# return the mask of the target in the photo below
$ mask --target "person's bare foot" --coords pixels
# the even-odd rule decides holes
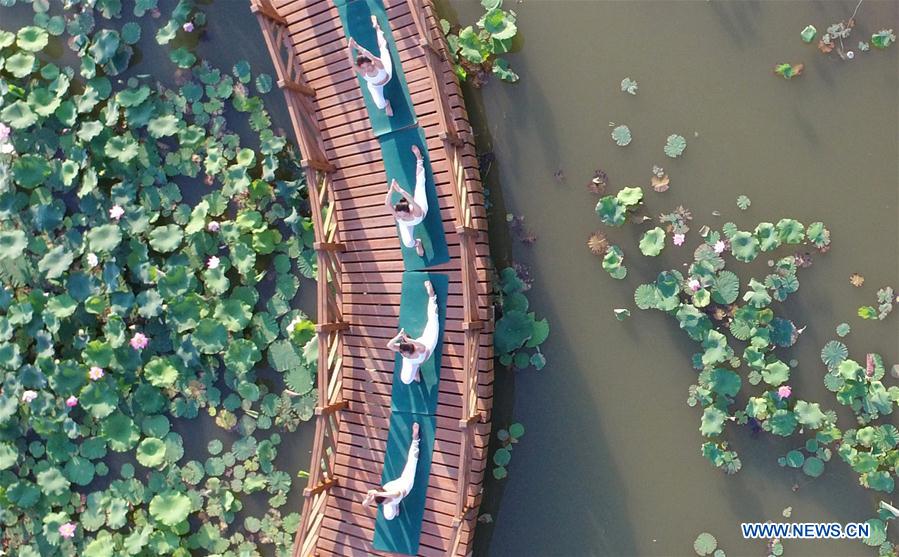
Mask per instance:
[[[419,437],[419,432],[420,428],[419,423],[415,422],[412,427],[412,435],[413,439],[418,439]]]
[[[385,113],[388,117],[392,117],[394,114],[390,101],[387,101],[387,103],[385,109]]]
[[[421,159],[421,152],[418,146],[416,145],[412,145],[411,148],[412,153],[413,153],[416,158],[417,159]]]
[[[418,369],[413,379],[415,383],[421,382],[421,378],[420,369]]]
[[[378,20],[376,16],[372,14],[371,18],[372,24],[374,28],[378,28],[379,26]]]
[[[424,255],[424,249],[422,243],[420,239],[416,239],[415,244],[415,248],[416,252],[419,257],[423,257]]]
[[[424,284],[425,288],[428,295],[430,297],[435,295],[435,292],[433,288],[432,284],[430,280],[428,280],[424,282]]]

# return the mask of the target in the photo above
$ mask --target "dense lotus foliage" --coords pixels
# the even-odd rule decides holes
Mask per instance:
[[[495,325],[494,338],[495,356],[502,365],[522,369],[532,366],[539,371],[546,366],[546,359],[539,346],[547,339],[550,331],[549,323],[545,318],[537,320],[535,312],[529,311],[529,302],[525,293],[531,287],[519,275],[512,266],[502,270],[495,279],[494,292],[498,306],[497,320]]]
[[[750,230],[742,230],[732,223],[725,223],[718,231],[703,225],[689,261],[658,273],[654,281],[636,286],[634,301],[638,309],[659,311],[672,318],[698,348],[692,359],[698,380],[689,389],[688,405],[701,409],[699,432],[705,439],[700,451],[713,465],[732,475],[742,468],[741,460],[726,439],[728,425],[745,425],[780,437],[805,436],[803,445],[778,459],[782,466],[800,469],[809,477],[819,477],[835,452],[857,472],[862,487],[892,494],[899,465],[899,430],[887,421],[899,399],[899,386],[884,386],[885,365],[879,354],[868,354],[862,364],[850,358],[848,346],[833,339],[822,348],[821,359],[826,368],[823,384],[835,394],[837,403],[852,409],[859,427],[838,429],[836,412],[797,395],[789,384],[795,361],[784,361],[784,351],[795,344],[803,330],[783,315],[781,303],[799,289],[799,270],[808,266],[808,250],[829,251],[831,241],[829,231],[821,221],[807,224],[785,217],[776,223],[762,222]],[[611,228],[645,219],[630,218],[644,209],[642,188],[624,188],[616,194],[602,197],[595,208],[600,221]],[[642,255],[656,258],[665,248],[666,234],[678,236],[675,246],[683,245],[692,215],[682,207],[657,219],[666,226],[645,229],[638,243]],[[871,522],[873,535],[865,541],[885,554],[893,551],[893,545],[885,540],[885,522],[898,516],[882,507]],[[601,265],[613,278],[624,279],[627,273],[622,263],[625,255],[619,245],[609,245]],[[727,266],[729,262],[751,263],[769,253],[768,272],[745,280]],[[893,306],[893,289],[887,286],[878,292],[879,311],[872,307],[868,318],[886,318]],[[850,332],[849,324],[841,324],[836,330],[843,337]],[[786,255],[774,256],[776,250],[787,251]],[[736,407],[737,398],[746,403]]]
[[[482,5],[486,11],[474,26],[470,25],[464,27],[454,26],[444,19],[440,20],[441,28],[447,40],[450,58],[455,72],[461,81],[469,80],[476,88],[486,82],[491,73],[506,82],[517,82],[520,78],[510,67],[508,61],[499,55],[511,52],[513,48],[513,40],[517,34],[516,15],[514,11],[502,9],[503,0],[481,0]]]
[[[153,27],[160,45],[203,24],[204,17],[190,2],[180,2],[166,20],[140,17],[157,10],[156,0],[82,2],[69,0],[63,13],[37,0],[33,26],[0,32],[0,523],[0,547],[8,554],[24,556],[81,555],[258,555],[266,543],[282,554],[289,549],[300,515],[281,511],[296,473],[274,465],[284,433],[311,417],[316,400],[313,384],[317,357],[313,323],[292,305],[303,276],[314,277],[311,224],[306,216],[306,191],[285,138],[274,133],[262,99],[250,93],[251,71],[244,61],[228,72],[200,62],[185,46],[172,51],[170,72],[182,67],[178,89],[167,88],[148,76],[112,78],[129,68],[134,44]],[[45,49],[63,43],[77,53],[78,69],[48,62]],[[206,447],[184,437],[205,426],[222,429]],[[226,114],[249,123],[248,141],[229,129]],[[270,77],[261,74],[254,82],[260,93],[272,86]],[[245,504],[255,498],[262,514],[247,514]]]

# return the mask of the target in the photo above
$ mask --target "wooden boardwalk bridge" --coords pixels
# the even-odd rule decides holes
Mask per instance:
[[[396,333],[404,266],[394,220],[383,204],[386,180],[380,149],[369,122],[360,87],[346,55],[347,40],[333,0],[250,0],[274,63],[279,86],[284,92],[306,175],[317,249],[317,329],[319,352],[315,440],[294,556],[379,554],[372,546],[376,509],[361,505],[366,490],[380,485],[390,414],[394,354],[386,348],[386,341]],[[491,272],[483,194],[471,131],[458,82],[447,59],[447,47],[430,0],[383,0],[418,121],[425,134],[451,261],[429,269],[449,275],[449,287],[436,421],[437,429],[418,554],[428,556],[469,556],[487,460],[493,381]]]

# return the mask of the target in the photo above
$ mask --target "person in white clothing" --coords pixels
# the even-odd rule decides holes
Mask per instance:
[[[381,490],[368,490],[363,500],[363,505],[377,504],[382,505],[385,519],[392,520],[398,516],[400,502],[409,494],[413,487],[419,455],[419,446],[420,440],[418,423],[413,423],[412,430],[412,439],[406,462],[400,477],[384,484]]]
[[[413,248],[420,257],[425,254],[421,240],[413,237],[413,228],[425,219],[428,209],[428,203],[425,182],[425,173],[422,155],[417,145],[412,145],[411,150],[416,159],[416,180],[413,195],[411,196],[399,186],[395,179],[391,180],[385,199],[385,205],[394,217],[398,225],[402,245],[408,248]],[[390,199],[393,192],[399,193],[402,197],[396,204],[391,204]]]
[[[370,93],[374,102],[378,108],[384,110],[388,117],[394,116],[390,101],[384,97],[384,87],[392,77],[392,60],[389,48],[384,34],[379,25],[377,18],[373,15],[371,19],[377,35],[380,56],[376,56],[360,45],[350,36],[348,43],[348,55],[351,65],[360,77],[365,80]],[[354,49],[358,51],[358,55],[354,57]]]
[[[414,339],[409,337],[403,329],[394,337],[388,341],[387,348],[402,355],[402,365],[399,379],[405,384],[421,381],[420,367],[431,355],[438,342],[439,334],[439,326],[437,296],[430,281],[425,281],[424,285],[429,297],[427,309],[427,321],[421,335]]]

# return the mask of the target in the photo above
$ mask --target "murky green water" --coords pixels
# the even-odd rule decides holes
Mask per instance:
[[[630,273],[626,281],[612,281],[584,245],[589,234],[600,227],[593,209],[597,199],[584,188],[597,167],[607,171],[614,191],[625,185],[649,185],[653,163],[664,167],[672,179],[669,192],[646,194],[653,215],[682,204],[693,210],[693,242],[700,225],[718,226],[730,220],[744,227],[785,217],[828,223],[834,248],[800,273],[801,289],[786,305],[785,314],[809,328],[790,354],[801,362],[791,381],[798,396],[838,408],[833,395],[824,389],[818,352],[842,320],[853,324],[846,341],[855,358],[874,350],[896,364],[899,316],[872,323],[855,318],[856,307],[873,303],[877,287],[899,283],[899,186],[897,182],[897,51],[859,53],[851,63],[829,58],[799,40],[799,31],[810,22],[820,29],[851,14],[856,2],[612,2],[507,0],[506,7],[516,10],[524,48],[510,59],[522,82],[513,86],[493,81],[481,91],[483,114],[497,160],[489,171],[494,200],[525,221],[538,238],[534,245],[513,244],[514,260],[528,264],[536,284],[531,305],[551,320],[553,330],[545,348],[550,364],[541,372],[497,373],[498,419],[522,421],[528,431],[514,453],[507,480],[489,486],[487,509],[496,523],[479,527],[478,554],[494,556],[545,555],[691,555],[694,537],[703,530],[715,534],[728,555],[765,555],[764,542],[742,541],[738,528],[741,521],[783,520],[782,509],[792,505],[794,521],[860,521],[872,517],[877,498],[857,485],[857,476],[836,457],[817,481],[778,466],[775,459],[802,442],[799,436],[783,442],[764,435],[728,434],[743,461],[743,470],[731,478],[712,468],[700,454],[699,411],[684,404],[695,373],[688,362],[695,345],[662,314],[637,311],[632,302],[633,287],[654,277],[662,264],[686,259],[693,249],[668,247],[658,261],[647,262],[636,250],[641,226],[627,226],[609,236],[623,247]],[[865,1],[858,12],[855,37],[899,25],[899,3]],[[786,541],[787,555],[871,555],[877,552],[857,542]],[[682,159],[670,160],[661,150],[669,133],[684,134],[689,144]],[[775,62],[805,62],[806,74],[789,82],[771,74]],[[629,124],[635,140],[627,148],[616,147],[610,138],[609,122]],[[461,22],[472,22],[482,12],[478,1],[449,2]],[[621,93],[619,83],[627,75],[640,82],[636,97]],[[620,324],[611,314],[615,307],[631,307],[635,316]],[[854,289],[846,279],[856,270],[868,278],[863,289]],[[741,213],[734,204],[739,193],[751,197],[752,207]],[[852,417],[840,412],[840,423],[847,428]],[[552,176],[561,168],[566,179],[560,184]],[[484,150],[490,138],[483,134],[477,139]]]

